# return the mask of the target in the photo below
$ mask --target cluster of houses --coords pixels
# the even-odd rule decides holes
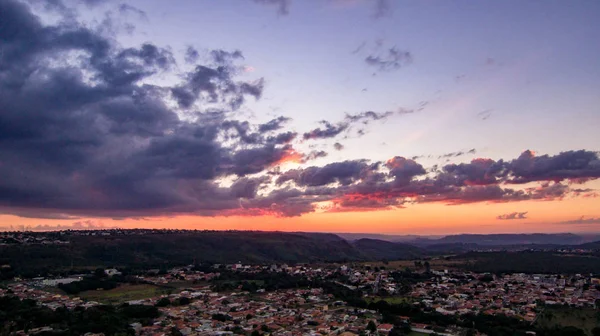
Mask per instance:
[[[577,275],[566,277],[558,275],[526,274],[513,274],[500,276],[486,275],[486,279],[482,281],[482,274],[462,273],[448,274],[415,285],[409,296],[416,302],[420,302],[443,314],[465,314],[469,313],[502,314],[533,322],[541,306],[548,305],[567,305],[571,307],[596,307],[596,300],[600,300],[600,292],[597,279]]]
[[[365,331],[369,321],[377,321],[380,317],[376,312],[346,306],[342,301],[337,301],[330,295],[325,295],[321,289],[304,289],[282,290],[259,294],[237,291],[225,294],[213,292],[208,288],[202,288],[195,291],[185,291],[170,296],[172,302],[184,297],[190,298],[191,304],[183,306],[169,306],[161,308],[163,314],[153,325],[139,328],[138,332],[142,335],[157,335],[175,328],[184,335],[212,335],[264,333],[276,335],[356,335]],[[391,325],[379,325],[383,332],[389,332]],[[150,304],[158,299],[149,299]]]
[[[166,335],[175,330],[184,335],[270,334],[275,335],[354,335],[374,333],[366,328],[370,321],[375,321],[376,333],[383,335],[389,333],[393,325],[377,323],[382,317],[375,311],[352,307],[317,288],[280,290],[268,292],[261,290],[251,293],[238,288],[223,293],[212,291],[209,282],[227,269],[244,273],[273,272],[294,274],[309,278],[331,279],[337,277],[336,283],[351,289],[362,289],[366,300],[371,302],[396,297],[401,286],[394,277],[393,270],[367,267],[363,265],[293,265],[245,265],[237,263],[229,265],[214,265],[210,272],[193,271],[192,267],[171,269],[165,274],[150,273],[139,278],[147,283],[163,286],[176,281],[184,281],[191,285],[175,293],[131,301],[130,304],[156,305],[164,313],[150,325],[132,324],[138,335]],[[533,323],[543,305],[564,305],[580,307],[595,307],[600,301],[600,279],[579,275],[570,276],[534,274],[512,274],[500,276],[458,271],[444,271],[428,270],[421,273],[427,275],[412,285],[411,291],[403,294],[404,301],[446,315],[458,315],[472,313],[512,316]],[[79,280],[78,276],[60,279],[37,279],[33,281],[12,283],[7,289],[0,289],[0,295],[12,294],[22,298],[29,298],[53,309],[64,306],[70,309],[78,306],[89,307],[100,303],[48,292],[48,287]],[[424,324],[412,324],[413,331],[418,331],[424,334],[433,333],[432,327]],[[106,274],[110,276],[119,274],[117,269],[107,269]],[[447,335],[452,335],[453,330],[447,329]]]

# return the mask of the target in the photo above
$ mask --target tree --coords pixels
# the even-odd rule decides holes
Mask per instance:
[[[397,327],[393,327],[390,331],[388,335],[389,336],[402,336],[407,335],[407,334],[403,332],[400,328]]]
[[[175,327],[171,327],[170,331],[170,335],[173,336],[183,336],[183,335],[180,330]]]
[[[98,278],[98,279],[106,277],[106,274],[104,269],[102,268],[96,268],[94,272],[94,277]]]
[[[165,297],[166,298],[162,298],[156,302],[155,306],[160,307],[165,307],[169,305],[171,303],[169,299]]]
[[[596,327],[591,330],[593,336],[600,336],[600,327]]]
[[[475,336],[476,334],[476,333],[475,329],[470,328],[468,329],[464,332],[464,336]]]
[[[367,325],[366,329],[374,333],[375,332],[377,331],[377,327],[373,320],[370,320]]]
[[[191,303],[191,300],[189,298],[185,297],[179,297],[177,301],[177,305],[187,305]]]

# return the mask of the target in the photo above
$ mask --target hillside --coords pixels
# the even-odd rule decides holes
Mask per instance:
[[[426,246],[436,244],[474,244],[486,246],[517,245],[528,245],[532,244],[541,245],[547,245],[551,244],[558,245],[575,245],[580,244],[584,241],[583,237],[571,233],[549,234],[536,233],[534,234],[467,234],[451,235],[436,239],[417,239],[409,243],[419,246]]]
[[[389,260],[410,259],[417,258],[423,254],[423,251],[419,248],[411,245],[400,243],[395,243],[382,240],[364,238],[358,240],[353,243],[354,247],[358,250],[370,260]]]
[[[9,264],[20,272],[47,270],[49,271],[70,269],[71,265],[76,268],[104,266],[153,267],[164,267],[189,264],[195,262],[222,263],[234,263],[240,261],[246,263],[307,262],[361,260],[365,257],[348,242],[332,234],[310,234],[271,232],[223,231],[206,231],[198,232],[190,231],[177,233],[161,233],[137,235],[133,234],[112,236],[69,236],[69,245],[46,245],[34,244],[5,246],[0,249],[0,264]]]

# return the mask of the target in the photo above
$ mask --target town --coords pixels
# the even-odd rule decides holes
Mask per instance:
[[[600,280],[589,275],[513,274],[496,275],[487,273],[483,274],[450,269],[431,269],[428,262],[414,261],[414,270],[364,263],[310,265],[306,264],[290,266],[286,264],[250,265],[240,263],[179,267],[165,271],[149,270],[143,274],[124,277],[118,269],[102,269],[90,274],[80,274],[65,278],[53,278],[17,279],[0,289],[0,296],[15,296],[22,300],[30,299],[49,309],[87,309],[105,304],[103,299],[111,297],[110,293],[118,289],[97,288],[69,295],[70,285],[86,282],[90,278],[101,278],[105,281],[119,278],[123,281],[169,289],[146,297],[120,301],[120,304],[149,306],[158,308],[159,315],[150,321],[129,323],[137,335],[428,335],[469,335],[486,334],[484,330],[465,326],[464,320],[474,316],[507,317],[521,324],[528,335],[536,335],[536,321],[546,307],[569,307],[573,309],[594,309],[600,301]],[[22,330],[15,334],[31,334],[52,330],[52,326],[41,326],[26,332]],[[83,295],[90,292],[97,294],[90,298]],[[122,288],[137,286],[123,283]]]

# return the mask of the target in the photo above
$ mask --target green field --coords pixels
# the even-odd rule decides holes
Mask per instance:
[[[552,328],[558,326],[573,326],[581,329],[585,331],[587,335],[592,335],[591,330],[596,327],[600,327],[600,312],[590,308],[585,309],[579,308],[567,308],[559,307],[555,308],[546,308],[539,316],[536,322],[536,326],[543,328]]]
[[[170,289],[147,284],[142,284],[138,285],[122,285],[114,289],[108,290],[95,290],[82,292],[78,296],[83,299],[109,304],[118,304],[133,300],[137,300],[160,296],[168,293]]]

